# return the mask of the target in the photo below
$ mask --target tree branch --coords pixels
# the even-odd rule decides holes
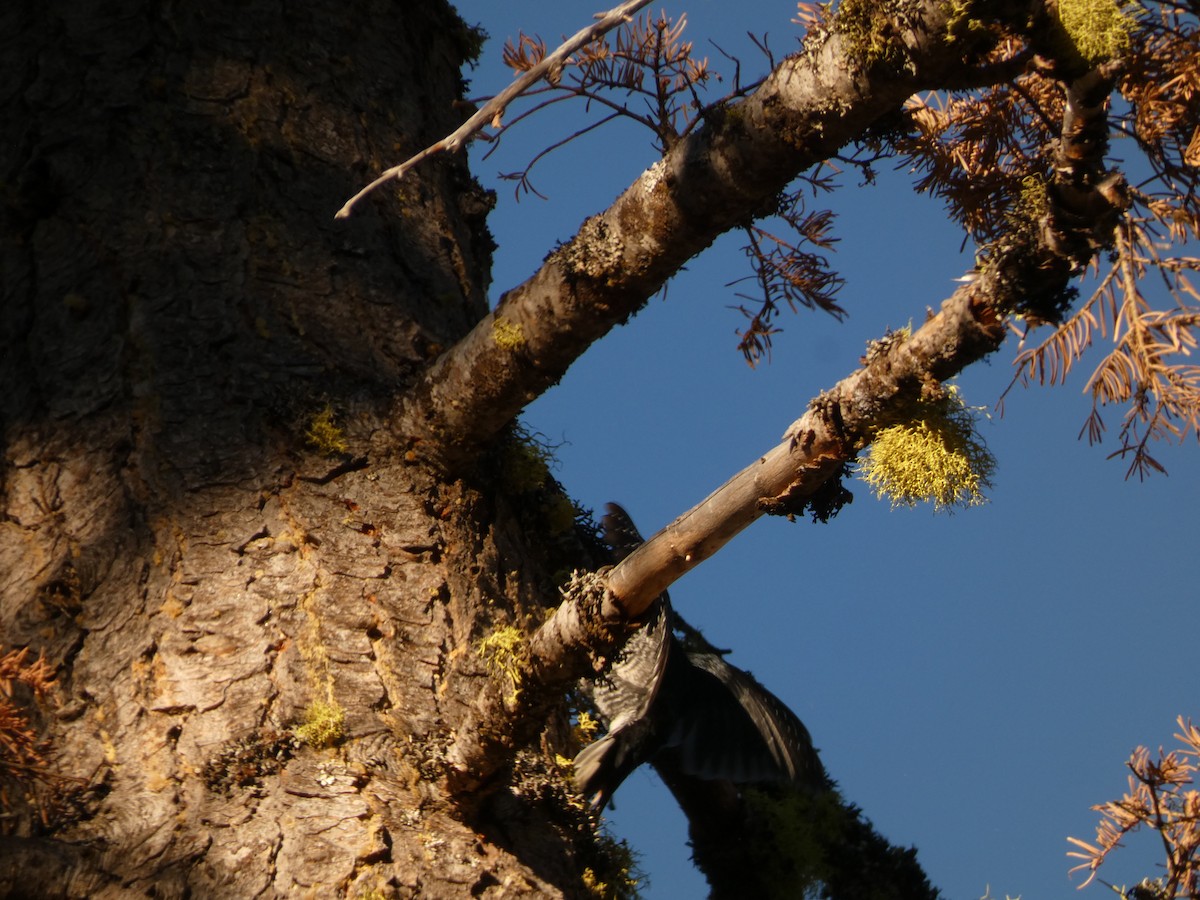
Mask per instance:
[[[340,219],[348,218],[357,202],[387,181],[401,178],[412,168],[431,156],[444,152],[457,152],[471,137],[489,124],[498,122],[511,102],[544,77],[551,77],[562,68],[567,57],[630,18],[632,14],[648,4],[651,0],[628,0],[613,9],[596,15],[596,22],[578,32],[537,64],[523,73],[506,89],[494,97],[451,134],[423,150],[401,164],[388,169],[347,201],[334,217]]]
[[[911,402],[931,380],[942,381],[998,347],[1005,336],[1004,326],[976,284],[963,286],[909,340],[881,342],[877,352],[869,352],[864,366],[813,402],[811,409],[789,428],[782,441],[695,507],[643,544],[613,569],[577,579],[564,594],[564,602],[528,642],[524,689],[515,702],[509,685],[493,685],[457,732],[458,737],[447,757],[453,789],[460,794],[475,791],[504,764],[507,750],[529,740],[545,720],[544,712],[576,681],[617,648],[638,616],[678,577],[710,556],[764,512],[785,514],[816,489],[869,440],[870,432]]]
[[[645,542],[606,576],[608,588],[628,615],[635,618],[669,585],[713,554],[764,513],[789,514],[870,441],[873,432],[909,408],[929,384],[943,381],[999,347],[1005,335],[1002,320],[975,283],[960,287],[925,324],[908,339],[882,342],[867,354],[866,365],[814,400],[807,412],[788,429],[782,442],[754,461],[701,502]]]
[[[530,638],[523,708],[506,709],[500,686],[483,695],[447,756],[455,791],[474,790],[504,764],[507,750],[531,738],[544,719],[539,710],[557,700],[573,680],[587,673],[589,660],[600,663],[640,614],[675,580],[715,552],[763,513],[791,514],[870,440],[876,430],[902,414],[923,392],[997,349],[1004,339],[1006,314],[1054,306],[1045,299],[1062,297],[1072,276],[1106,239],[1127,203],[1119,176],[1102,169],[1106,142],[1095,138],[1095,119],[1102,116],[1106,74],[1087,74],[1067,87],[1071,102],[1064,116],[1060,162],[1050,194],[1050,208],[1035,227],[1017,229],[991,256],[977,278],[961,286],[911,337],[888,336],[869,347],[861,368],[815,399],[806,413],[787,430],[782,441],[611,569],[579,579],[554,615]]]
[[[898,108],[912,93],[950,79],[960,82],[963,56],[982,53],[962,38],[953,43],[945,40],[949,7],[938,0],[922,0],[906,19],[897,37],[907,61],[901,68],[866,64],[856,57],[852,40],[836,29],[814,36],[801,52],[784,61],[751,96],[735,103],[706,110],[704,126],[687,135],[631,185],[608,210],[585,221],[576,236],[549,256],[534,277],[504,295],[497,308],[431,366],[419,383],[400,401],[393,421],[421,456],[451,468],[472,460],[478,449],[545,389],[557,382],[588,346],[639,310],[678,269],[725,231],[771,210],[781,190],[801,172],[833,154],[875,122]]]

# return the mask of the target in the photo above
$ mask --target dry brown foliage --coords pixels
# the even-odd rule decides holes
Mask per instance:
[[[0,655],[0,812],[10,812],[19,800],[30,801],[39,784],[52,780],[48,747],[39,738],[28,708],[17,696],[22,687],[38,700],[44,700],[54,688],[53,668],[41,657],[28,663],[29,648]]]
[[[553,104],[575,99],[608,112],[605,116],[545,148],[520,171],[500,176],[517,182],[517,193],[538,193],[530,181],[530,172],[542,157],[616,118],[626,118],[648,128],[655,136],[658,147],[665,152],[697,123],[700,110],[704,108],[700,92],[711,77],[707,59],[695,59],[691,42],[683,39],[687,15],[674,20],[661,11],[656,19],[645,13],[595,40],[571,56],[547,75],[544,86],[527,91],[525,96],[542,99],[502,126],[497,135]],[[516,73],[528,72],[541,63],[548,51],[543,39],[522,33],[504,46],[503,61]]]
[[[800,307],[822,310],[841,320],[845,315],[844,310],[833,298],[845,280],[831,268],[825,255],[803,249],[805,244],[824,250],[831,249],[836,239],[830,233],[834,215],[829,210],[807,211],[801,196],[797,193],[786,197],[776,215],[799,237],[794,241],[777,235],[756,223],[746,227],[748,242],[744,249],[753,270],[751,278],[759,289],[755,297],[739,293],[738,297],[759,304],[753,312],[741,304],[737,308],[750,322],[739,333],[739,349],[751,366],[770,356],[772,335],[779,330],[773,323],[784,303],[794,312]]]
[[[1154,760],[1146,747],[1137,747],[1126,764],[1130,770],[1129,789],[1122,798],[1092,807],[1102,814],[1094,844],[1068,837],[1076,849],[1067,855],[1084,861],[1070,871],[1087,871],[1089,875],[1080,888],[1095,880],[1100,867],[1126,836],[1144,827],[1153,830],[1160,838],[1165,856],[1164,874],[1157,879],[1147,879],[1131,889],[1114,889],[1123,897],[1133,900],[1173,900],[1177,898],[1200,899],[1200,791],[1189,789],[1200,766],[1200,729],[1180,716],[1177,721],[1181,731],[1174,736],[1184,745],[1179,749],[1165,753],[1160,749]]]
[[[1200,323],[1200,299],[1194,281],[1200,262],[1193,243],[1200,237],[1200,203],[1197,198],[1200,160],[1200,38],[1196,5],[1144,2],[1127,7],[1135,25],[1108,119],[1111,136],[1121,140],[1122,168],[1136,184],[1126,215],[1086,274],[1090,295],[1060,323],[1026,322],[1017,328],[1022,343],[1015,361],[1020,382],[1062,383],[1086,352],[1102,340],[1108,347],[1085,384],[1093,406],[1081,432],[1096,443],[1106,430],[1103,411],[1108,406],[1123,409],[1118,448],[1111,456],[1129,459],[1127,477],[1164,470],[1149,450],[1154,440],[1200,437],[1200,370],[1190,359]],[[895,148],[921,175],[916,188],[944,198],[952,215],[980,245],[982,259],[1013,230],[1033,226],[1047,213],[1039,190],[1053,175],[1053,150],[1065,100],[1057,67],[1018,42],[1007,42],[994,62],[999,66],[1022,62],[1019,74],[987,90],[958,94],[934,94],[909,101],[910,131],[892,142]],[[1055,325],[1053,332],[1034,344],[1030,333],[1044,323]]]

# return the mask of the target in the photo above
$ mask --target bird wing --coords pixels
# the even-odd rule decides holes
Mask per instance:
[[[697,709],[682,729],[681,752],[684,771],[702,778],[721,778],[740,783],[769,782],[792,782],[817,788],[825,782],[825,774],[807,728],[789,708],[748,673],[726,662],[720,655],[688,652],[691,705]]]

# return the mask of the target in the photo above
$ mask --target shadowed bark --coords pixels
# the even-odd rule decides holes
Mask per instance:
[[[491,202],[454,158],[430,164],[347,223],[332,220],[344,197],[400,148],[421,148],[454,128],[459,68],[473,38],[443,2],[408,4],[400,11],[369,3],[168,5],[128,0],[106,4],[8,4],[0,11],[3,204],[0,413],[3,429],[3,515],[0,519],[0,633],[6,646],[30,646],[57,667],[58,695],[39,722],[54,754],[54,783],[28,802],[10,788],[17,810],[0,822],[0,896],[35,885],[45,897],[343,895],[449,896],[525,886],[538,894],[576,896],[596,848],[578,813],[516,799],[530,825],[497,845],[479,839],[493,827],[485,814],[468,824],[439,784],[441,750],[488,673],[473,644],[480,635],[528,615],[554,594],[549,546],[585,559],[568,534],[549,537],[523,522],[502,489],[450,481],[406,460],[383,435],[394,393],[484,314],[491,242],[482,220]]]

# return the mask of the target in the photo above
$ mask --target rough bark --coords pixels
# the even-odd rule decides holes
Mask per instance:
[[[488,673],[474,641],[555,597],[547,552],[570,537],[548,537],[497,488],[446,480],[396,454],[383,425],[395,391],[485,314],[490,242],[482,221],[489,203],[458,160],[439,160],[371,200],[355,220],[335,223],[332,213],[369,173],[454,129],[460,65],[471,38],[445,3],[218,3],[172,5],[129,0],[107,4],[5,4],[0,12],[0,115],[5,121],[0,372],[3,457],[0,529],[0,631],[4,646],[30,646],[58,667],[58,703],[40,721],[55,756],[53,784],[27,803],[9,787],[15,810],[0,821],[0,896],[89,897],[156,896],[577,895],[596,848],[564,798],[500,791],[469,823],[447,797],[438,774],[441,750]],[[344,711],[344,741],[333,747],[306,746],[294,736],[314,700]],[[328,405],[333,425],[319,448],[305,436]]]

